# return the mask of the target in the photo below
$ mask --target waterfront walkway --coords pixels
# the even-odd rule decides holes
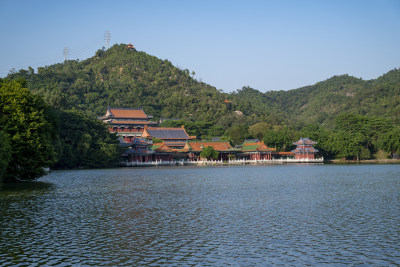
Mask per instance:
[[[201,165],[251,165],[274,164],[301,163],[324,163],[324,158],[312,159],[302,159],[282,158],[279,159],[263,160],[249,160],[245,159],[235,160],[221,161],[223,160],[217,161],[207,161],[203,160],[193,161],[186,160],[170,161],[152,161],[146,162],[132,161],[130,162],[126,161],[121,163],[121,166],[132,167],[158,166],[168,166]]]

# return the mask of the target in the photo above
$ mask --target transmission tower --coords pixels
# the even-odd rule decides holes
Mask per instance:
[[[70,49],[67,47],[65,47],[63,51],[64,56],[64,60],[68,60],[68,56],[70,55]]]
[[[110,33],[111,32],[107,31],[106,32],[104,35],[104,40],[106,41],[106,45],[107,49],[109,49],[109,45],[111,37]]]

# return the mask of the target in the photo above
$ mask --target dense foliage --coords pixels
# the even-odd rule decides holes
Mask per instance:
[[[84,111],[89,116],[96,117],[104,114],[107,106],[118,107],[143,107],[146,112],[156,117],[202,120],[209,120],[215,116],[219,117],[227,111],[227,107],[224,102],[224,96],[213,87],[201,82],[194,80],[187,69],[183,70],[175,67],[167,60],[161,60],[143,52],[127,49],[125,45],[115,45],[110,50],[98,50],[95,56],[83,61],[70,60],[60,64],[39,68],[38,73],[34,75],[33,70],[24,70],[8,75],[10,79],[17,78],[25,78],[30,89],[42,95],[52,106],[62,109],[76,109]]]
[[[34,94],[28,89],[23,87],[24,81],[10,81],[0,79],[0,180],[7,181],[17,181],[32,180],[44,175],[48,167],[57,168],[102,167],[113,166],[119,159],[121,152],[119,143],[115,136],[110,134],[104,124],[96,119],[89,118],[77,112],[58,111],[46,104],[42,97]]]
[[[21,84],[15,81],[1,81],[0,94],[0,130],[2,134],[1,138],[10,145],[2,145],[1,153],[4,158],[2,164],[4,170],[2,179],[6,181],[19,180],[29,180],[37,178],[45,173],[45,168],[50,167],[56,160],[56,154],[54,148],[54,142],[56,138],[56,134],[52,125],[53,119],[47,106],[40,96],[32,94],[28,89],[23,88]]]
[[[214,160],[218,159],[219,152],[214,149],[213,147],[209,146],[208,146],[202,150],[200,154],[200,157],[209,160]]]
[[[102,121],[88,117],[79,112],[73,111],[65,111],[59,113],[60,122],[60,132],[59,136],[60,140],[59,159],[53,167],[58,169],[75,168],[94,168],[114,166],[118,164],[123,151],[116,136],[109,133]]]

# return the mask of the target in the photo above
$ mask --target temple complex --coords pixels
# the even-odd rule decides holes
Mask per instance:
[[[189,136],[184,127],[155,127],[158,123],[151,120],[153,117],[146,114],[143,109],[121,108],[114,108],[108,107],[105,115],[99,118],[104,122],[109,125],[109,131],[118,134],[122,146],[128,147],[123,156],[126,162],[135,162],[140,163],[184,161],[194,162],[204,160],[200,155],[204,148],[211,147],[218,152],[218,161],[225,162],[238,160],[241,161],[273,161],[285,159],[290,160],[296,160],[302,162],[315,159],[315,154],[319,151],[312,146],[318,143],[312,141],[308,138],[301,138],[293,144],[298,147],[290,152],[277,152],[275,148],[269,147],[257,139],[253,140],[247,140],[240,146],[233,148],[229,142],[219,141],[203,141],[195,140],[196,136]]]
[[[157,122],[149,121],[154,117],[146,115],[143,109],[119,108],[114,108],[108,107],[106,114],[102,117],[99,118],[104,122],[110,125],[109,130],[111,132],[113,132],[122,137],[128,143],[132,142],[135,137],[140,137],[146,125],[157,125]]]

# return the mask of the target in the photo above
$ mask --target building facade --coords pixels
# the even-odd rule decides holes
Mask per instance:
[[[229,154],[230,156],[233,152],[234,154],[234,149],[232,147],[229,142],[222,142],[202,141],[187,141],[183,149],[182,148],[181,153],[187,153],[189,160],[193,161],[198,160],[203,160],[200,156],[200,154],[204,148],[208,147],[212,147],[214,150],[218,152],[218,160],[223,160],[225,161],[229,159]]]
[[[270,160],[272,159],[272,155],[276,150],[276,148],[271,148],[267,146],[262,142],[257,141],[259,142],[246,142],[242,145],[241,150],[242,154],[246,155],[248,159],[255,160]]]
[[[129,143],[133,142],[134,138],[141,137],[145,126],[157,125],[157,122],[149,121],[154,117],[146,115],[143,109],[119,108],[114,108],[108,107],[106,114],[102,117],[99,118],[109,125],[109,131],[115,133],[119,136],[123,138],[125,142]]]
[[[195,139],[195,137],[191,136],[188,135],[183,126],[181,127],[174,128],[170,127],[171,128],[159,127],[148,127],[146,126],[143,131],[142,136],[142,137],[150,139],[156,138],[161,140],[169,147],[173,149],[181,149],[185,146],[186,142],[190,140]]]

